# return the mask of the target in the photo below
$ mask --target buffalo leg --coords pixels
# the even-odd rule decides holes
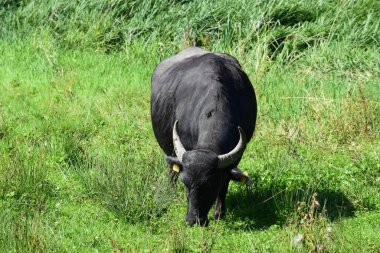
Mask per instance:
[[[226,207],[225,208],[225,203],[226,195],[228,190],[229,180],[227,180],[222,186],[218,194],[216,201],[215,208],[213,214],[213,218],[216,219],[220,219],[224,216]]]

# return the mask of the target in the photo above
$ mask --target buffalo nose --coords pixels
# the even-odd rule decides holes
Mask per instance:
[[[195,224],[197,224],[201,226],[208,226],[208,219],[206,218],[186,218],[186,222],[185,220],[186,225],[190,226],[190,227],[194,225]]]

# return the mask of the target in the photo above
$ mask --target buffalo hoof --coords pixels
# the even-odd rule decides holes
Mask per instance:
[[[201,218],[187,219],[186,217],[186,222],[185,220],[186,225],[191,227],[192,226],[196,224],[202,226],[208,226],[209,222],[207,218]]]

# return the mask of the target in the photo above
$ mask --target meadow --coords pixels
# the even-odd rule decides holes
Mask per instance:
[[[0,0],[0,252],[380,252],[380,9],[377,0],[304,1],[295,0],[257,1],[136,0]],[[164,156],[154,137],[150,120],[150,77],[156,65],[162,60],[193,44],[213,51],[230,53],[239,60],[254,86],[258,102],[257,128],[239,166],[250,175],[254,184],[249,188],[231,181],[227,198],[227,215],[222,221],[211,221],[208,227],[186,227],[184,221],[186,209],[186,193],[181,181],[175,188],[170,183]]]

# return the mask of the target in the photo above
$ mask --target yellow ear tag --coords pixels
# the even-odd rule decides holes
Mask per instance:
[[[241,182],[245,183],[248,176],[248,173],[247,172],[243,172],[243,174],[246,176],[242,176],[240,179]]]
[[[174,171],[178,173],[180,172],[180,168],[178,164],[174,164],[172,168],[173,170]]]

